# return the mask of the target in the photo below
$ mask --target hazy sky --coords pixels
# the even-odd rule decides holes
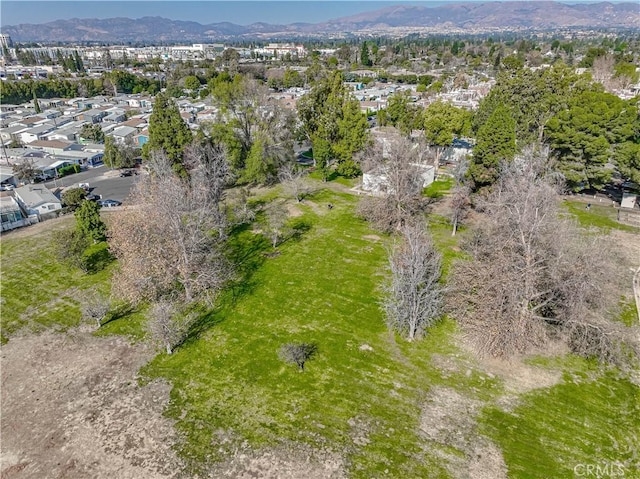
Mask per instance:
[[[13,25],[23,23],[42,23],[59,19],[82,18],[107,18],[119,16],[133,18],[139,18],[145,16],[160,16],[176,20],[189,20],[205,24],[226,21],[242,25],[247,25],[255,22],[278,23],[308,22],[313,23],[385,7],[390,5],[409,4],[432,6],[449,3],[444,1],[433,1],[429,2],[372,0],[368,1],[317,1],[313,0],[269,1],[182,1],[178,0],[168,1],[149,0],[145,1],[90,0],[76,1],[37,0],[0,0],[0,25]],[[579,3],[579,1],[566,0],[565,3]],[[459,1],[450,3],[463,3]]]

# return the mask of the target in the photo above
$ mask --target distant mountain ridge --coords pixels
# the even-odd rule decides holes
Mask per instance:
[[[623,3],[567,4],[551,1],[512,1],[508,2],[462,3],[431,7],[398,5],[319,23],[296,23],[285,25],[274,25],[260,22],[245,26],[224,22],[205,25],[192,21],[182,21],[150,16],[134,19],[123,17],[103,19],[80,19],[58,20],[42,24],[24,24],[2,27],[2,33],[9,34],[15,42],[189,42],[223,40],[234,38],[265,38],[307,36],[326,34],[376,32],[380,34],[409,30],[464,29],[477,32],[498,29],[544,29],[580,27],[615,28],[640,28],[640,8],[638,3]]]

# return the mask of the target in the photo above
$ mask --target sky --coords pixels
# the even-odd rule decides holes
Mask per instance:
[[[480,0],[462,0],[458,2],[434,1],[427,2],[374,0],[364,1],[319,1],[315,0],[261,1],[230,0],[224,1],[184,1],[180,0],[164,1],[151,0],[143,1],[94,0],[72,1],[43,0],[0,0],[0,25],[4,26],[25,23],[38,24],[60,19],[83,18],[105,18],[118,17],[139,18],[145,16],[159,16],[176,20],[187,20],[205,24],[220,22],[228,22],[245,25],[257,22],[280,24],[299,22],[317,23],[331,19],[400,4],[435,6],[447,3],[462,3],[462,1],[482,1]],[[564,3],[580,3],[580,0],[575,1],[568,0]]]

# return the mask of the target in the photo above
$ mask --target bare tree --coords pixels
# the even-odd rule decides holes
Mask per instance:
[[[272,203],[266,210],[266,218],[265,233],[272,243],[274,250],[286,232],[286,226],[288,215],[286,208],[281,203]]]
[[[156,299],[177,294],[189,301],[205,297],[210,299],[219,289],[228,277],[229,269],[222,250],[225,237],[226,220],[220,205],[223,195],[222,189],[227,175],[226,158],[213,147],[191,150],[188,162],[190,169],[186,179],[175,174],[169,161],[164,154],[154,154],[150,163],[151,173],[138,181],[133,189],[130,205],[112,218],[109,239],[112,251],[120,261],[120,268],[114,279],[115,290],[120,296],[133,302]]]
[[[81,311],[83,320],[91,321],[96,323],[98,330],[101,326],[102,322],[106,317],[111,309],[111,302],[109,298],[97,293],[94,293],[87,296],[82,302]]]
[[[466,218],[471,204],[470,195],[471,191],[467,186],[461,185],[456,185],[453,190],[450,202],[451,210],[452,236],[456,235],[459,224]]]
[[[619,300],[618,275],[608,242],[595,234],[584,234],[573,222],[558,213],[558,184],[549,174],[548,153],[540,148],[527,150],[510,165],[504,166],[498,184],[486,201],[478,201],[484,215],[474,236],[466,247],[472,259],[456,263],[450,276],[452,285],[449,303],[452,314],[457,318],[481,355],[506,356],[529,351],[536,346],[542,346],[552,337],[566,337],[574,352],[587,356],[596,355],[600,360],[608,361],[622,350],[639,350],[631,332],[607,320]],[[612,348],[616,343],[628,346]]]
[[[12,165],[12,170],[15,176],[26,182],[31,182],[38,176],[39,172],[36,165],[34,160],[31,158],[23,158],[18,162]]]
[[[179,344],[183,341],[191,323],[193,322],[193,316],[189,315],[183,316],[176,304],[170,300],[164,299],[153,303],[150,312],[150,318],[147,324],[147,327],[153,341],[165,348],[167,354],[170,355]]]
[[[232,207],[232,222],[236,225],[250,223],[256,218],[256,213],[249,201],[251,194],[251,189],[244,187],[238,190],[238,195]]]
[[[426,329],[442,316],[444,303],[443,287],[439,282],[441,275],[441,255],[435,248],[423,224],[412,224],[403,226],[401,243],[394,248],[389,257],[391,276],[389,283],[384,286],[385,294],[383,304],[389,327],[401,333],[410,341],[421,338]]]
[[[455,236],[460,222],[464,220],[468,212],[471,205],[471,201],[470,197],[471,191],[469,187],[464,184],[465,179],[469,164],[468,158],[463,158],[457,163],[453,173],[453,177],[455,183],[450,202],[451,210],[452,236]]]
[[[317,345],[310,343],[287,343],[280,348],[279,353],[280,358],[285,362],[297,365],[300,371],[303,371],[305,363],[317,353]]]
[[[281,182],[286,193],[296,199],[297,202],[301,202],[304,197],[310,193],[311,188],[306,179],[306,175],[305,171],[298,167],[292,162],[288,162],[283,165],[280,170],[278,175],[280,182]]]
[[[380,194],[370,197],[363,198],[358,206],[358,213],[373,224],[378,229],[385,231],[397,230],[419,213],[423,211],[426,206],[426,201],[422,194],[424,181],[423,176],[426,165],[426,152],[418,143],[414,143],[403,137],[397,136],[386,140],[383,144],[378,143],[373,145],[366,150],[362,157],[363,171],[375,175],[381,179],[381,189]]]

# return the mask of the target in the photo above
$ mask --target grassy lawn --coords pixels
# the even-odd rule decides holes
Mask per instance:
[[[578,201],[564,200],[563,205],[567,211],[576,217],[581,226],[586,227],[593,227],[600,228],[605,230],[616,229],[624,231],[640,233],[640,228],[634,227],[617,221],[617,209],[610,206],[604,206],[597,204],[592,204],[589,210],[586,209],[586,204]]]
[[[109,269],[94,274],[86,274],[57,260],[51,230],[46,231],[34,236],[20,237],[4,236],[0,242],[1,253],[2,283],[0,294],[2,301],[2,313],[0,319],[2,331],[2,342],[6,341],[12,333],[25,326],[35,330],[45,327],[51,327],[61,330],[77,325],[80,319],[79,299],[88,290],[97,286],[106,290],[111,273]],[[56,224],[56,228],[61,227],[72,227],[73,219],[69,218]]]
[[[3,237],[0,242],[1,282],[0,292],[2,313],[0,317],[1,335],[2,342],[9,340],[10,336],[18,330],[25,327],[33,331],[49,328],[62,331],[79,324],[81,316],[80,306],[83,297],[89,291],[98,291],[108,296],[114,264],[95,274],[87,274],[78,269],[58,260],[53,239],[54,231],[73,227],[75,221],[71,216],[51,224],[53,227],[35,235]],[[144,311],[134,311],[120,307],[96,334],[102,335],[115,334],[124,334],[140,340],[144,335]]]
[[[347,452],[353,477],[446,477],[443,464],[429,450],[417,430],[421,402],[432,383],[472,391],[483,379],[478,374],[442,376],[428,361],[432,353],[446,354],[454,349],[448,341],[456,327],[452,321],[442,321],[425,341],[409,344],[388,333],[377,301],[386,255],[381,239],[352,214],[353,197],[324,191],[310,199],[318,204],[333,203],[335,208],[317,216],[310,207],[302,205],[310,230],[298,241],[282,244],[276,257],[265,259],[262,253],[272,251],[261,238],[247,230],[235,239],[251,274],[233,295],[229,293],[209,319],[213,326],[170,356],[160,355],[143,372],[150,377],[167,377],[174,385],[169,415],[179,420],[177,426],[186,439],[181,452],[196,464],[221,458],[221,452],[210,444],[225,437],[230,451],[245,439],[256,445],[270,445],[290,441]],[[278,359],[279,346],[290,341],[311,342],[318,346],[318,353],[302,372]],[[368,439],[357,446],[352,438],[364,434]]]
[[[483,406],[473,434],[484,434],[501,449],[511,478],[572,478],[574,465],[619,461],[627,466],[625,477],[640,477],[631,467],[634,452],[640,450],[640,389],[613,370],[604,371],[593,364],[573,357],[531,360],[533,366],[561,370],[565,379],[554,387],[533,390],[516,398],[514,407],[506,409],[500,400],[505,388],[500,378],[482,371],[477,361],[457,346],[458,329],[454,319],[445,318],[432,328],[425,339],[411,344],[388,332],[378,302],[386,265],[388,237],[373,231],[353,214],[357,197],[323,189],[296,206],[303,215],[291,220],[300,231],[275,249],[260,235],[247,228],[238,228],[231,236],[230,253],[238,267],[239,279],[221,296],[215,309],[204,314],[189,339],[170,356],[162,353],[141,370],[145,380],[164,378],[172,384],[171,399],[166,414],[175,420],[181,439],[178,449],[187,462],[191,477],[209,463],[223,460],[246,443],[254,447],[303,444],[342,454],[352,478],[451,478],[445,457],[464,457],[464,452],[428,439],[419,429],[421,410],[434,387],[451,389]],[[112,268],[90,276],[56,261],[50,230],[36,236],[2,238],[2,327],[3,341],[21,327],[66,329],[80,321],[79,298],[90,287],[108,291]],[[458,245],[467,232],[451,237],[451,226],[446,218],[430,214],[429,227],[436,246],[443,252],[445,274],[455,260],[465,258]],[[123,334],[143,338],[145,311],[123,311],[97,331],[98,335]],[[319,350],[302,371],[281,361],[277,351],[287,342],[313,342]],[[251,200],[257,203],[279,200],[277,188]],[[633,310],[631,300],[625,300],[621,320],[631,322]],[[435,356],[454,365],[444,370],[436,366]]]
[[[424,196],[435,199],[440,198],[453,187],[454,182],[453,178],[447,177],[447,178],[436,180],[427,187],[423,191]]]
[[[587,361],[574,359],[571,365],[564,364],[565,375],[562,383],[551,388],[536,390],[521,397],[516,408],[508,412],[496,407],[487,407],[481,420],[483,432],[490,436],[501,448],[509,471],[509,478],[525,479],[577,477],[574,473],[574,468],[579,465],[594,464],[603,467],[607,464],[621,464],[624,468],[624,474],[617,477],[639,478],[640,474],[637,454],[640,449],[640,388],[614,371],[602,371]]]

